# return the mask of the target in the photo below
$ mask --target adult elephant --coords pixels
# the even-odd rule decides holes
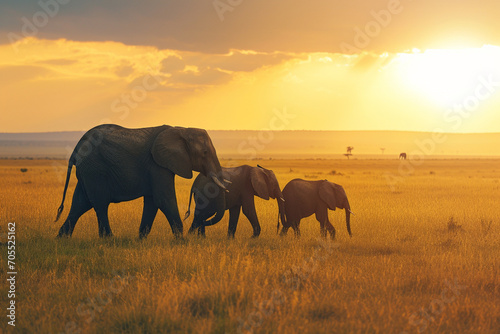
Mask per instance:
[[[399,157],[400,161],[401,159],[406,160],[407,158],[407,154],[405,152],[401,152],[403,153],[400,153]]]
[[[335,229],[328,219],[328,209],[333,210],[337,208],[345,210],[347,231],[351,237],[350,216],[351,212],[349,202],[343,187],[339,185],[326,180],[314,181],[309,181],[301,179],[294,179],[287,184],[283,190],[286,220],[282,220],[283,227],[280,235],[285,235],[290,227],[294,229],[296,236],[300,236],[299,224],[301,219],[309,216],[314,213],[320,224],[322,237],[326,237],[328,231],[333,240],[335,237]],[[278,232],[279,230],[279,221],[278,223]]]
[[[200,235],[205,235],[205,226],[209,226],[214,224],[221,220],[224,214],[225,210],[229,210],[229,218],[228,237],[234,238],[241,209],[250,222],[253,228],[253,238],[260,235],[261,229],[256,212],[254,200],[254,195],[266,200],[270,198],[277,199],[279,211],[278,222],[280,217],[284,221],[284,201],[279,184],[273,171],[259,166],[255,167],[247,165],[244,165],[232,168],[222,168],[223,177],[231,182],[227,187],[228,192],[225,194],[225,198],[221,196],[222,192],[212,186],[209,179],[205,176],[200,174],[195,180],[191,189],[188,210],[185,215],[185,219],[189,218],[192,195],[194,195],[196,205],[194,218],[188,233],[193,233],[197,228]],[[210,221],[206,220],[215,214],[215,217]],[[223,204],[224,210],[217,210]]]
[[[73,164],[76,168],[76,175],[78,180],[74,193],[71,207],[68,217],[60,229],[58,236],[71,236],[78,218],[93,207],[98,219],[99,237],[112,236],[108,218],[108,204],[132,200],[144,196],[144,205],[139,235],[142,239],[149,234],[158,209],[162,211],[168,220],[174,235],[179,238],[183,232],[183,225],[178,212],[174,181],[175,174],[185,178],[192,178],[192,170],[198,171],[209,177],[219,187],[225,189],[222,177],[220,164],[208,133],[203,129],[175,127],[166,125],[148,128],[130,129],[115,125],[99,125],[85,133],[76,146],[69,160],[66,181],[61,205],[58,210],[56,222],[64,209],[64,202]]]

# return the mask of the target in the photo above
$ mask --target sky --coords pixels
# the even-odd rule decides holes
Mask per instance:
[[[213,129],[278,130],[377,130],[475,132],[500,132],[500,1],[388,0],[354,1],[326,0],[305,1],[223,0],[135,1],[127,0],[42,0],[38,1],[0,0],[0,132],[29,132],[85,130],[102,123],[114,123],[133,128],[165,124]]]

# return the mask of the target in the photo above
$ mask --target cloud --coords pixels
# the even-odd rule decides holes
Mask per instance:
[[[250,72],[264,66],[271,66],[276,65],[288,60],[303,56],[297,54],[276,52],[267,53],[263,52],[246,51],[238,50],[232,50],[226,54],[213,54],[208,57],[206,55],[190,53],[185,56],[186,61],[198,63],[199,66],[214,67],[229,71],[239,71]]]
[[[54,74],[54,72],[41,66],[23,65],[15,65],[13,66],[0,66],[0,83],[6,85],[27,81],[33,80],[37,78],[43,77],[47,77]]]
[[[429,102],[404,75],[412,63],[409,58],[417,58],[426,54],[363,52],[359,54],[270,52],[233,49],[225,53],[195,52],[125,44],[117,42],[81,42],[63,39],[53,40],[30,38],[17,43],[20,54],[13,53],[10,45],[0,45],[0,89],[2,93],[2,112],[0,116],[0,131],[40,131],[86,129],[104,121],[134,127],[170,124],[217,129],[258,129],[268,127],[275,108],[286,107],[298,116],[289,129],[388,129],[432,130],[442,119],[443,110]],[[486,104],[483,111],[472,116],[479,118],[483,114],[497,115],[498,101],[497,97]],[[496,47],[488,47],[489,61],[480,63],[497,64],[498,52]],[[481,128],[468,127],[467,131]],[[228,119],[229,112],[235,116]],[[487,124],[500,124],[492,121]]]
[[[52,65],[65,66],[74,64],[79,61],[72,59],[68,59],[60,58],[58,59],[50,59],[44,60],[37,62],[40,64]]]
[[[175,56],[170,56],[161,61],[161,72],[166,73],[172,73],[180,71],[183,71],[185,67],[186,66],[184,61],[179,57]]]
[[[232,10],[225,12],[222,22],[211,1],[188,0],[178,1],[166,1],[152,0],[141,2],[130,0],[91,0],[87,1],[74,1],[52,8],[52,15],[39,5],[49,1],[8,1],[3,3],[0,15],[0,43],[9,44],[9,33],[25,38],[27,30],[30,35],[38,38],[57,39],[62,38],[78,41],[115,41],[130,45],[154,46],[160,49],[170,49],[215,54],[225,54],[233,50],[254,50],[269,53],[277,51],[294,53],[315,52],[339,52],[341,43],[347,43],[365,51],[384,52],[399,52],[416,47],[423,49],[434,47],[451,39],[468,38],[477,46],[484,44],[500,44],[500,22],[495,14],[500,11],[500,2],[492,0],[464,2],[451,6],[448,0],[399,1],[398,13],[388,13],[389,4],[387,0],[360,1],[320,0],[313,2],[290,2],[283,0],[270,1],[260,0],[234,2],[222,1],[230,6]],[[363,45],[355,42],[360,32],[368,36]],[[253,68],[251,64],[234,69]],[[25,28],[30,23],[34,31]],[[44,14],[47,20],[41,20]],[[367,35],[366,29],[372,29]]]
[[[210,68],[197,72],[190,71],[180,72],[176,72],[169,78],[168,82],[171,83],[183,84],[194,85],[210,85],[223,84],[231,79],[231,75],[217,69]]]

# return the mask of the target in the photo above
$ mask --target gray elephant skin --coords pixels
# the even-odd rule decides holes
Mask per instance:
[[[325,238],[328,230],[332,239],[335,239],[335,229],[328,219],[328,209],[333,210],[337,208],[345,210],[347,231],[351,237],[350,218],[351,210],[347,196],[342,186],[325,180],[311,181],[300,179],[294,179],[289,182],[282,191],[285,201],[285,213],[286,219],[282,221],[283,227],[281,231],[281,235],[285,235],[291,226],[294,230],[296,236],[300,236],[300,231],[299,226],[301,219],[316,214],[316,219],[320,222],[321,234]],[[278,232],[279,230],[279,221],[278,223]]]
[[[116,125],[108,124],[98,126],[86,132],[77,144],[69,160],[66,181],[61,205],[58,210],[56,222],[62,213],[72,167],[76,165],[76,176],[78,180],[74,193],[71,208],[68,216],[58,233],[59,237],[72,235],[76,223],[81,215],[93,208],[96,212],[100,237],[112,236],[108,218],[108,204],[132,200],[141,197],[145,198],[139,233],[141,239],[149,234],[158,209],[162,211],[168,220],[175,237],[182,237],[183,225],[178,211],[174,180],[175,174],[185,178],[192,178],[194,170],[210,177],[217,186],[224,188],[220,164],[217,157],[215,149],[207,132],[203,129],[175,127],[166,125],[155,127],[135,129],[129,129]],[[220,196],[225,196],[223,190]]]
[[[197,228],[199,234],[204,236],[205,232],[205,226],[210,226],[220,221],[224,214],[225,210],[229,210],[229,218],[228,237],[233,238],[235,234],[241,209],[251,223],[253,230],[253,238],[260,235],[261,229],[255,208],[254,195],[266,200],[273,199],[277,199],[279,211],[278,216],[278,225],[279,223],[279,218],[284,219],[284,201],[279,184],[273,171],[260,167],[253,167],[248,165],[244,165],[233,168],[222,168],[224,179],[232,182],[227,185],[228,192],[225,195],[225,199],[220,195],[224,192],[218,190],[211,184],[211,180],[205,176],[200,174],[195,180],[191,189],[188,208],[185,219],[189,217],[190,213],[191,199],[194,197],[196,205],[194,217],[189,233],[193,233]],[[221,211],[216,208],[221,207],[221,201],[224,205],[224,210]],[[206,220],[215,214],[215,216],[209,221]]]

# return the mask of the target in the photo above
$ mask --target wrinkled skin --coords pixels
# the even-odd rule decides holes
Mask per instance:
[[[141,197],[145,198],[139,235],[142,239],[149,234],[158,209],[162,211],[168,220],[175,237],[182,237],[183,227],[178,210],[174,182],[175,174],[190,179],[194,170],[209,176],[223,187],[220,164],[208,133],[201,129],[164,126],[136,129],[129,129],[110,124],[98,126],[90,130],[80,139],[69,160],[67,177],[62,201],[56,220],[60,217],[71,173],[72,165],[76,166],[76,174],[78,181],[74,193],[69,215],[59,231],[59,237],[72,235],[76,223],[81,215],[93,208],[97,214],[100,237],[112,236],[108,218],[108,204],[132,200]]]
[[[224,179],[232,182],[226,185],[228,191],[225,195],[225,201],[221,198],[222,191],[217,191],[217,188],[210,184],[211,180],[200,174],[195,180],[192,187],[190,195],[189,208],[191,203],[191,196],[194,195],[196,206],[193,222],[188,232],[193,233],[197,228],[200,235],[205,235],[205,227],[212,225],[221,220],[224,214],[225,210],[229,210],[229,218],[228,237],[233,238],[236,231],[239,216],[241,209],[250,222],[253,228],[253,238],[260,235],[261,229],[256,212],[254,200],[254,195],[266,200],[270,198],[278,200],[279,215],[284,219],[284,211],[283,198],[278,181],[272,171],[261,167],[253,167],[248,165],[244,165],[233,168],[222,168]],[[190,212],[188,208],[185,219],[189,216]],[[206,220],[215,214],[215,217],[209,221]]]
[[[301,219],[316,214],[316,219],[320,222],[321,234],[323,237],[327,237],[327,230],[333,240],[335,237],[335,229],[328,219],[328,209],[333,210],[337,208],[345,210],[346,218],[346,228],[351,237],[350,220],[350,205],[343,187],[334,183],[325,180],[315,181],[310,181],[299,179],[294,179],[287,184],[283,190],[283,194],[285,201],[285,213],[286,219],[283,224],[281,235],[286,235],[289,228],[293,227],[296,236],[300,236],[299,224]]]

